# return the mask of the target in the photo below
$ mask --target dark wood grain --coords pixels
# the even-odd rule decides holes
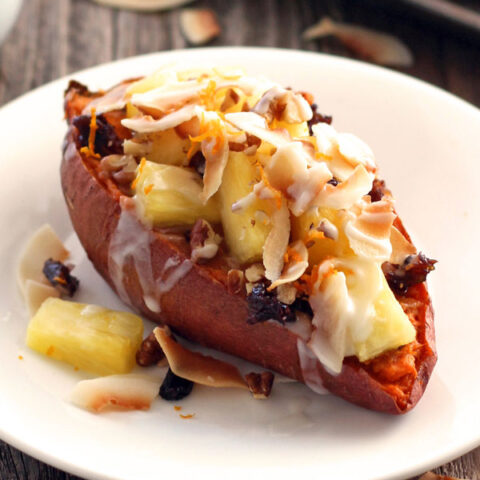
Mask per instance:
[[[449,31],[436,24],[415,16],[410,17],[405,11],[390,10],[381,2],[370,0],[297,0],[199,0],[196,5],[212,7],[217,13],[222,27],[222,34],[210,45],[249,45],[283,47],[325,52],[351,57],[352,53],[336,40],[331,38],[306,42],[301,39],[301,31],[326,14],[337,20],[358,23],[369,27],[388,31],[403,39],[415,53],[416,63],[404,72],[439,86],[480,107],[480,40],[458,31]],[[145,53],[189,47],[179,29],[179,10],[149,14],[108,8],[97,5],[89,0],[24,0],[24,4],[16,24],[0,50],[0,105],[38,86],[74,71],[112,60]],[[0,441],[0,480],[74,480],[78,478],[37,461]],[[472,480],[480,480],[480,447],[468,454],[435,470],[439,473]]]

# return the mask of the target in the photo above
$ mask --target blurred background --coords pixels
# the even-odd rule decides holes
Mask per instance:
[[[480,107],[480,0],[449,1],[443,0],[199,0],[195,1],[163,0],[0,0],[0,105],[50,81],[81,69],[118,59],[146,53],[201,46],[258,46],[302,49],[360,59],[400,71],[441,87],[475,105]],[[40,463],[0,441],[0,479],[71,480],[77,478]],[[436,470],[440,473],[473,480],[480,479],[480,448]]]

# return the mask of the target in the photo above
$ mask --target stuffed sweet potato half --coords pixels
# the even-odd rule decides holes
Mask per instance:
[[[230,353],[303,382],[317,391],[327,390],[363,407],[393,414],[408,412],[422,396],[436,361],[432,307],[424,279],[435,263],[417,252],[394,210],[392,195],[377,177],[377,169],[371,149],[353,135],[335,132],[329,117],[318,114],[311,95],[283,88],[267,80],[247,76],[238,69],[213,69],[195,70],[162,70],[149,77],[124,82],[107,91],[93,93],[79,83],[71,82],[65,94],[65,109],[68,126],[61,169],[62,186],[74,229],[96,269],[124,301],[149,318],[202,345]]]

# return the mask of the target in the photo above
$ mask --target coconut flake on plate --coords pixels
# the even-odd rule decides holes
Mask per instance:
[[[58,298],[60,297],[60,293],[57,289],[50,285],[33,280],[27,279],[25,283],[25,300],[30,317],[33,317],[43,302],[48,298],[53,297]]]
[[[343,23],[334,21],[328,17],[325,17],[316,24],[308,28],[303,34],[303,39],[310,40],[332,35],[338,38],[347,47],[362,57],[382,65],[388,65],[402,67],[410,67],[414,62],[413,56],[409,48],[398,38],[388,34],[370,29],[357,25]]]
[[[153,332],[167,359],[170,369],[178,376],[196,383],[212,387],[232,387],[248,389],[247,384],[237,368],[232,365],[220,360],[187,349],[174,340],[171,335],[168,328],[156,327]]]
[[[148,410],[152,402],[158,395],[161,382],[151,376],[135,374],[127,374],[123,375],[113,375],[87,380],[83,380],[76,384],[70,395],[70,401],[77,406],[97,413],[106,410]]]
[[[43,273],[44,262],[50,259],[63,262],[68,258],[69,254],[61,241],[53,230],[48,224],[44,224],[31,236],[21,253],[17,268],[17,280],[24,297],[26,293],[26,284],[27,280],[33,280],[38,283],[49,284]]]
[[[393,264],[400,265],[404,262],[407,257],[411,255],[415,255],[417,251],[416,247],[406,239],[404,235],[393,225],[391,229],[390,239],[392,250],[389,262]]]
[[[204,44],[221,34],[221,29],[214,11],[210,9],[183,9],[180,14],[180,24],[182,32],[189,43],[196,45]]]

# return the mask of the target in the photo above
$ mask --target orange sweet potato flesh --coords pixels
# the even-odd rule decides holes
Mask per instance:
[[[248,309],[245,294],[233,294],[229,292],[227,278],[229,267],[226,259],[220,258],[206,265],[196,264],[167,291],[160,296],[161,311],[157,313],[150,310],[145,303],[138,271],[131,256],[125,260],[121,280],[128,295],[127,302],[144,316],[158,323],[169,325],[176,333],[205,346],[232,354],[300,381],[304,381],[297,348],[297,335],[277,322],[247,323]],[[353,357],[346,358],[342,372],[335,376],[328,373],[317,360],[315,368],[325,388],[348,401],[366,408],[391,414],[402,414],[414,407],[423,394],[436,361],[432,305],[425,283],[410,288],[405,295],[397,297],[417,330],[416,342],[386,353],[364,364]],[[116,290],[115,281],[109,268],[109,246],[118,224],[122,210],[120,203],[122,196],[115,184],[98,176],[98,160],[80,152],[76,143],[78,132],[71,120],[81,112],[95,94],[72,83],[65,96],[65,111],[69,126],[65,141],[61,173],[62,188],[73,226],[89,258],[102,277]],[[154,281],[160,280],[166,262],[173,256],[182,261],[190,258],[190,246],[184,237],[155,230],[150,232],[149,260]],[[123,112],[113,112],[107,118],[115,125]],[[396,225],[408,239],[408,235],[398,219]],[[147,227],[138,222],[138,232],[145,231]],[[123,196],[124,207],[129,204]]]

